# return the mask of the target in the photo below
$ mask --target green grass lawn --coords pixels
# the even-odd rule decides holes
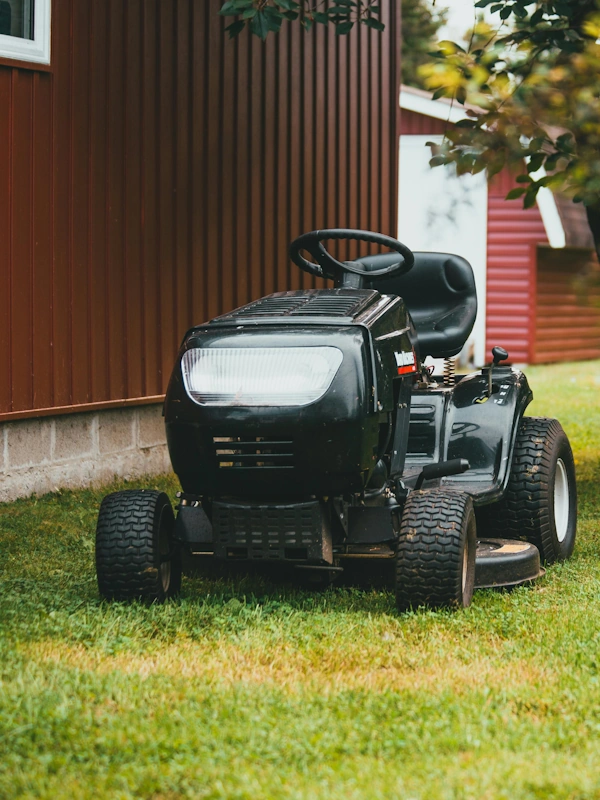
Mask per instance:
[[[579,536],[573,560],[553,567],[535,586],[508,593],[476,592],[472,607],[462,612],[396,614],[392,592],[339,587],[314,595],[256,578],[230,580],[184,579],[182,597],[161,607],[103,603],[98,598],[93,562],[95,517],[104,490],[66,492],[0,506],[0,797],[62,798],[345,798],[600,798],[600,499],[600,361],[527,370],[536,398],[528,413],[559,417],[571,439],[577,464],[580,496]],[[153,484],[175,494],[176,482],[166,478]]]

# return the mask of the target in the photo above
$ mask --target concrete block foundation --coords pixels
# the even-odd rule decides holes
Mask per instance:
[[[165,430],[161,404],[130,408],[115,409],[2,423],[0,427],[0,502],[12,501],[17,498],[54,491],[60,488],[76,488],[109,481],[115,477],[132,478],[147,474],[161,474],[171,470],[166,443]]]

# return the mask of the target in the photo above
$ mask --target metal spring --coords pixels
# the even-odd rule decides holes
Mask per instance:
[[[456,365],[454,358],[444,358],[444,385],[451,386],[455,385],[455,381]]]

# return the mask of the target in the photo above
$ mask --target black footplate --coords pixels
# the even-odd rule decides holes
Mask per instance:
[[[215,557],[229,559],[269,560],[331,564],[333,560],[331,534],[320,503],[314,501],[287,505],[260,505],[236,503],[214,502],[212,519]]]

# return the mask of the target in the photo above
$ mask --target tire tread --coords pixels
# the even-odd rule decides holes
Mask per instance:
[[[461,534],[465,521],[473,512],[472,500],[469,495],[448,490],[432,490],[411,492],[405,504],[397,548],[396,567],[396,602],[400,611],[421,606],[436,608],[460,605],[462,594],[462,571],[463,545]]]

